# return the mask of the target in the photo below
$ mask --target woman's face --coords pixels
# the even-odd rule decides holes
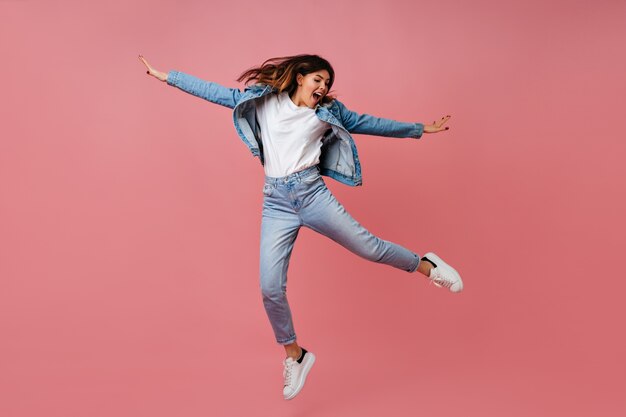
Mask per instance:
[[[296,105],[300,106],[304,105],[313,109],[329,91],[330,76],[327,70],[321,70],[305,75],[297,74],[298,87],[293,98]]]

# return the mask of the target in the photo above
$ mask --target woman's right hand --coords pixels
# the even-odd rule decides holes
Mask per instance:
[[[448,126],[444,127],[443,125],[449,120],[451,116],[449,115],[443,117],[439,121],[435,121],[430,125],[424,125],[424,133],[435,133],[446,130],[450,130]]]
[[[144,57],[140,54],[139,59],[143,62],[147,69],[147,74],[151,75],[160,80],[161,81],[167,81],[167,77],[168,77],[167,73],[160,72],[155,69],[146,61]]]

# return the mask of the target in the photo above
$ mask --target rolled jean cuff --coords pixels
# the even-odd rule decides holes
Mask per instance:
[[[407,271],[411,273],[415,272],[417,269],[421,261],[421,259],[419,255],[414,253],[415,259],[413,263],[409,269]]]
[[[296,337],[294,334],[294,336],[288,339],[284,340],[278,340],[277,338],[277,343],[281,345],[285,345],[290,344],[296,341]]]

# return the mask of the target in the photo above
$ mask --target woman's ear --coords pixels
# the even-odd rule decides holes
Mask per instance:
[[[300,86],[303,78],[302,74],[298,73],[297,72],[296,80],[298,85]]]

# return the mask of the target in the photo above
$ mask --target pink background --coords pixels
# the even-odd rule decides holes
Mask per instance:
[[[0,279],[0,417],[143,416],[523,416],[626,416],[625,276],[618,259],[624,259],[625,143],[626,3],[619,1],[423,1],[254,2],[68,1],[0,0]],[[235,134],[230,110],[198,99],[147,76],[138,54],[161,71],[175,69],[240,89],[235,77],[268,57],[317,52],[331,61],[337,73],[334,93],[353,110],[399,120],[428,122],[451,113],[450,130],[415,141],[355,135],[363,166],[364,187],[353,188],[328,180],[328,186],[354,217],[373,232],[421,253],[434,250],[461,271],[467,290],[456,296],[434,287],[421,277],[363,260],[324,237],[303,228],[290,267],[289,295],[300,343],[318,355],[303,393],[291,402],[282,400],[282,347],[277,345],[262,305],[258,283],[258,259],[263,169]]]

